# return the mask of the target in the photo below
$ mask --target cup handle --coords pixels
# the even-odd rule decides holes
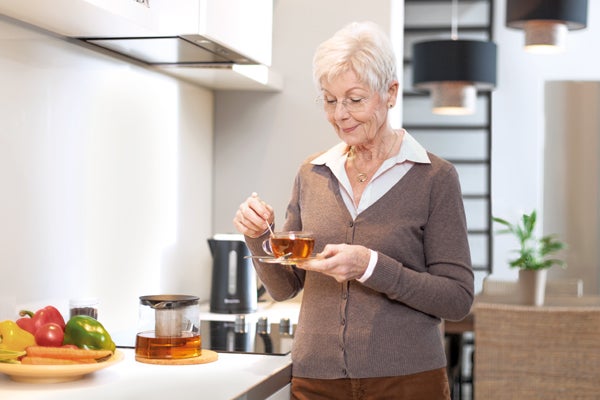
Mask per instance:
[[[273,252],[272,251],[270,243],[270,238],[263,241],[262,246],[263,250],[268,254],[272,256],[274,256]]]

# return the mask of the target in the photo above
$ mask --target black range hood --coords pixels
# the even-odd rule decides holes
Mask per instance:
[[[201,35],[180,35],[182,36],[152,37],[118,37],[114,38],[100,37],[83,37],[78,39],[90,44],[106,49],[150,65],[183,65],[192,66],[197,65],[207,67],[227,67],[233,64],[254,65],[259,63],[243,55]]]

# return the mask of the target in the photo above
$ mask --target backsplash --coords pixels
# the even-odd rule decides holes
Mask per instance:
[[[168,292],[195,294],[206,300],[209,296],[211,259],[206,239],[211,236],[211,208],[213,129],[213,92],[98,53],[0,16],[0,187],[2,199],[0,241],[0,291],[4,301],[18,304],[36,304],[48,301],[67,302],[70,297],[99,296],[101,318],[110,328],[137,318],[138,296]]]

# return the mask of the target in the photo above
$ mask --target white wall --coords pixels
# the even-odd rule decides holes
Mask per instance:
[[[17,304],[43,305],[51,301],[65,312],[68,299],[77,296],[97,296],[101,299],[100,320],[113,329],[138,320],[138,296],[171,292],[197,294],[207,300],[209,292],[210,258],[206,240],[210,235],[212,161],[213,97],[211,92],[97,53],[30,28],[0,16],[0,222],[0,294],[2,302],[11,301]]]
[[[600,58],[595,50],[600,36],[600,1],[589,1],[587,30],[570,32],[567,41],[567,51],[561,54],[552,56],[534,55],[525,52],[522,48],[524,40],[523,32],[505,28],[505,0],[496,0],[495,5],[494,39],[498,45],[498,84],[493,96],[492,155],[492,197],[493,215],[516,221],[523,212],[530,213],[535,207],[540,215],[544,215],[543,193],[545,130],[545,82],[560,80],[577,80],[600,81]],[[516,272],[507,266],[507,260],[514,255],[510,253],[517,243],[509,236],[496,235],[494,241],[493,271],[495,276],[502,278],[516,278]]]

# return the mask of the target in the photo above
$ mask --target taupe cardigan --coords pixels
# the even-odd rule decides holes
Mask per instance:
[[[325,275],[276,264],[254,263],[259,277],[275,301],[293,298],[303,289],[302,304],[292,352],[293,376],[328,379],[379,377],[411,374],[443,367],[446,362],[439,325],[441,319],[458,320],[467,315],[473,302],[473,279],[463,203],[457,171],[450,163],[428,152],[432,164],[415,164],[397,184],[353,221],[341,197],[337,180],[327,166],[307,163],[302,165],[296,178],[286,215],[284,230],[308,230],[316,234],[316,252],[329,243],[360,244],[378,252],[378,261],[371,277],[363,283],[356,281],[340,283]],[[245,238],[252,254],[264,254],[260,245],[266,236],[257,239]]]

